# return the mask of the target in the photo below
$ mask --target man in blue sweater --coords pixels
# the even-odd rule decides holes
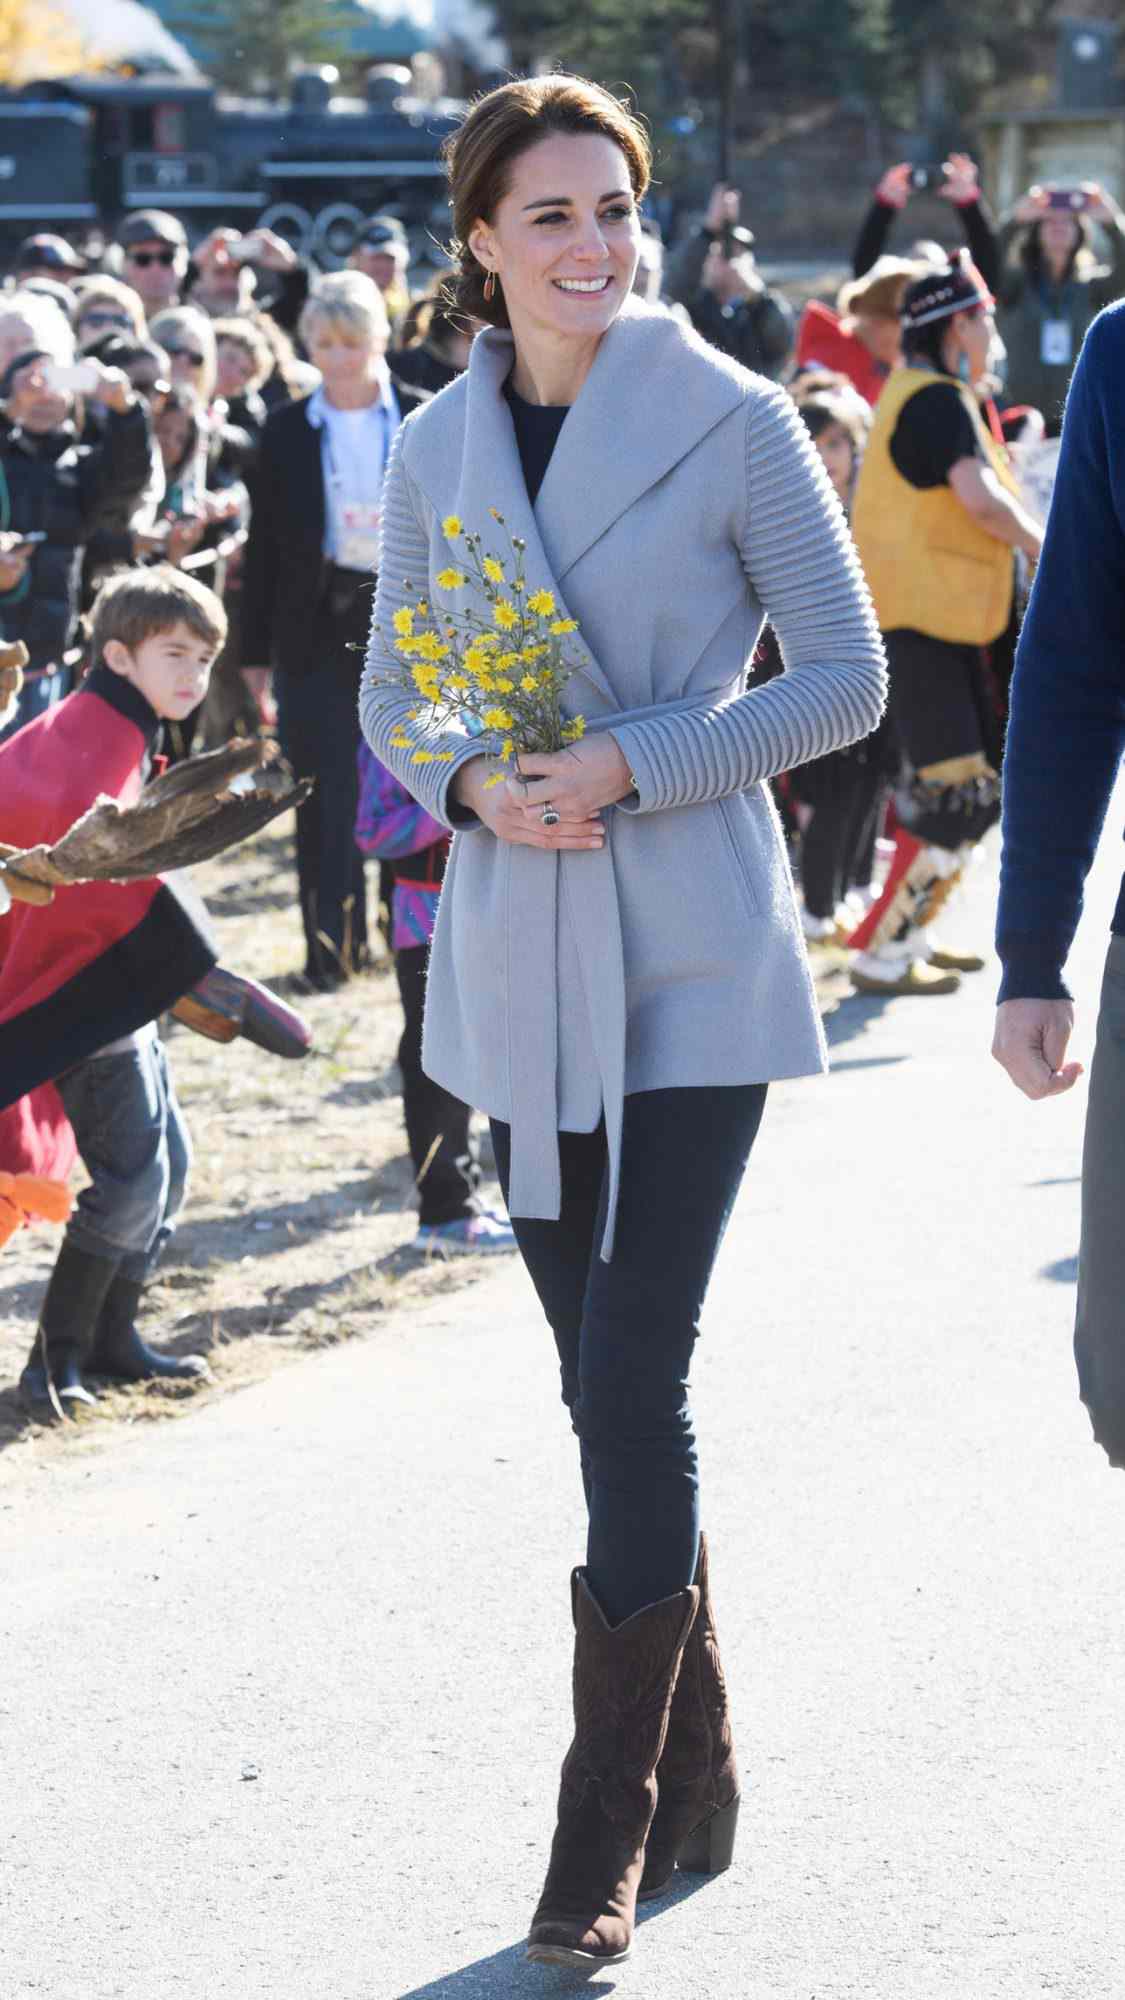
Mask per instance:
[[[996,945],[1004,968],[993,1053],[1025,1095],[1037,1100],[1071,1089],[1083,1066],[1066,1058],[1075,1012],[1062,972],[1082,910],[1084,882],[1093,860],[1125,743],[1125,302],[1102,312],[1089,329],[1069,393],[1058,473],[1042,556],[1018,651],[1004,776],[1003,855]],[[1091,1075],[1083,1167],[1082,1225],[1075,1346],[1080,1392],[1111,1465],[1125,1467],[1125,882],[1113,918]]]

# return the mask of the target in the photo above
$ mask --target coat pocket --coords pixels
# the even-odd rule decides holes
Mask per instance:
[[[731,812],[732,800],[722,799],[715,802],[716,815],[735,878],[750,915],[756,917],[761,914],[761,905],[745,847],[745,841],[749,830],[744,819],[742,827],[732,825]]]

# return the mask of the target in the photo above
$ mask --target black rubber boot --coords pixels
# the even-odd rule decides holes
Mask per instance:
[[[89,1364],[92,1373],[119,1381],[134,1382],[149,1379],[187,1379],[207,1376],[210,1372],[206,1359],[200,1355],[169,1356],[150,1348],[139,1335],[135,1324],[143,1289],[140,1282],[118,1274],[114,1278],[103,1303]]]
[[[118,1267],[115,1261],[94,1256],[64,1239],[44,1297],[36,1339],[18,1385],[21,1402],[30,1413],[43,1421],[57,1418],[60,1409],[68,1415],[95,1404],[96,1398],[83,1382],[83,1370],[88,1367],[95,1329]]]

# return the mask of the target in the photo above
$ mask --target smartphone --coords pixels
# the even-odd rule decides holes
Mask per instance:
[[[1078,187],[1053,187],[1048,190],[1048,205],[1050,209],[1078,213],[1088,210],[1093,198],[1085,189]]]
[[[916,192],[925,192],[940,189],[946,178],[944,169],[940,164],[919,165],[912,168],[910,174],[910,188]]]
[[[12,553],[18,554],[26,550],[32,550],[47,540],[46,531],[30,531],[19,535],[18,541]]]
[[[100,378],[100,371],[97,363],[92,361],[82,361],[69,366],[49,360],[44,367],[43,372],[48,388],[54,393],[90,394],[97,388]]]

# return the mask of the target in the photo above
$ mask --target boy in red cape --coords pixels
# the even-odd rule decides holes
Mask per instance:
[[[0,918],[0,1170],[64,1178],[78,1149],[92,1181],[78,1196],[45,1296],[32,1353],[20,1379],[21,1399],[37,1417],[94,1402],[84,1371],[124,1379],[206,1373],[204,1358],[160,1356],[141,1341],[135,1323],[142,1290],[164,1247],[184,1198],[191,1149],[155,1020],[218,962],[202,907],[173,879],[89,883],[59,888],[46,907],[17,901]],[[202,699],[227,630],[222,604],[211,591],[177,570],[164,566],[125,573],[105,585],[94,606],[91,637],[94,667],[79,689],[0,745],[0,842],[21,849],[56,841],[102,795],[132,805],[150,774],[162,719],[182,720]]]

